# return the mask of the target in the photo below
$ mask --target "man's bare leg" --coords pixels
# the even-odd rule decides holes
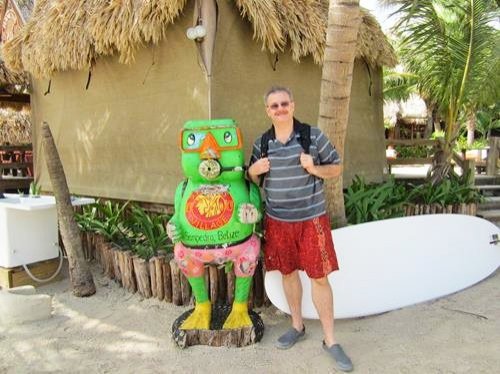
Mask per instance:
[[[333,295],[331,287],[326,276],[325,278],[311,279],[312,291],[312,299],[319,316],[323,331],[325,344],[329,347],[336,343],[334,336],[334,320],[333,299]]]
[[[292,322],[292,326],[298,331],[302,331],[303,327],[303,322],[301,310],[302,302],[302,286],[300,280],[297,269],[291,273],[287,275],[283,275],[282,281],[285,294],[291,312]]]

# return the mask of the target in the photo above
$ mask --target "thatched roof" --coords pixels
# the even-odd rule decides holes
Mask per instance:
[[[383,111],[385,121],[393,126],[395,126],[397,122],[408,124],[425,124],[427,121],[427,108],[424,100],[416,94],[411,94],[407,100],[401,101],[394,101],[392,100],[384,103]]]
[[[30,113],[27,111],[18,111],[7,109],[0,109],[0,145],[6,144],[17,145],[31,143],[31,124]]]
[[[121,63],[133,62],[135,50],[145,43],[157,43],[163,38],[167,26],[175,21],[185,6],[187,0],[37,0],[31,18],[18,35],[4,46],[5,61],[10,68],[16,71],[27,71],[38,77],[49,77],[56,71],[88,69],[98,56],[112,55],[117,54]],[[316,63],[321,64],[325,45],[325,29],[327,24],[328,0],[234,0],[243,18],[249,19],[253,26],[255,39],[262,43],[262,48],[276,54],[290,48],[293,58],[297,61],[310,54]],[[394,65],[396,61],[394,51],[387,41],[377,22],[366,10],[362,10],[363,19],[358,40],[357,56],[363,58],[372,66]]]
[[[28,85],[28,79],[27,74],[22,72],[20,73],[14,72],[6,67],[4,62],[0,55],[0,87],[9,86],[13,86],[17,85],[25,87]]]

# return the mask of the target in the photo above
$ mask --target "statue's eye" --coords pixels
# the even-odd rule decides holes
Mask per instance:
[[[195,134],[191,133],[192,134],[189,134],[187,138],[187,142],[188,146],[191,146],[195,144],[195,140],[196,140]]]
[[[228,131],[224,133],[224,139],[225,143],[231,143],[232,141],[232,134]]]

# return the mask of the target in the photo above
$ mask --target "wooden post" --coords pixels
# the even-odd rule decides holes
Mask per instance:
[[[115,276],[115,280],[121,285],[122,285],[122,277],[120,269],[120,254],[121,250],[118,249],[113,246],[110,247],[110,252],[113,265],[113,271]]]
[[[171,257],[167,257],[163,263],[162,265],[163,269],[164,285],[164,298],[166,302],[172,303],[172,275],[171,271],[170,262],[172,259]]]
[[[477,215],[477,203],[471,203],[470,206],[470,215],[475,216]]]
[[[486,174],[489,175],[493,175],[493,176],[497,175],[498,165],[499,154],[500,142],[500,137],[492,136],[490,134],[489,141],[489,147],[487,159],[486,164]]]
[[[112,244],[108,242],[105,242],[103,249],[104,259],[104,265],[105,273],[110,279],[114,279],[114,267],[113,262],[114,264],[113,257]]]
[[[126,277],[125,257],[123,251],[120,250],[115,252],[115,256],[116,256],[115,260],[119,269],[120,276],[121,280],[121,286],[128,290],[128,285]]]
[[[94,240],[95,256],[96,261],[100,264],[104,272],[103,252],[104,239],[101,235],[97,235]]]
[[[136,277],[137,285],[138,290],[140,294],[146,298],[150,298],[152,296],[150,280],[149,271],[149,263],[137,256],[134,256],[133,259],[134,269]]]
[[[165,256],[157,256],[154,262],[155,266],[156,282],[156,295],[159,300],[163,300],[165,296],[164,278],[163,275],[163,265],[165,261]]]
[[[174,305],[182,305],[182,297],[180,279],[180,270],[174,258],[170,261],[171,274],[172,286],[172,301]]]
[[[129,291],[133,292],[137,292],[137,284],[135,276],[134,266],[133,259],[133,251],[126,251],[122,253],[123,264],[123,268],[122,279],[125,279],[124,285]]]
[[[151,291],[152,297],[156,298],[157,296],[157,282],[156,284],[157,279],[156,274],[155,257],[152,257],[148,262],[149,267],[149,271],[151,287]]]

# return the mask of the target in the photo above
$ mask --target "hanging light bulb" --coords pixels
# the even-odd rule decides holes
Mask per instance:
[[[196,38],[196,34],[195,27],[189,27],[186,32],[186,34],[187,38],[191,40],[195,40]]]
[[[196,25],[198,26],[188,28],[186,31],[186,35],[188,39],[193,40],[200,41],[206,36],[207,32],[206,28],[202,25]]]
[[[202,25],[197,25],[194,29],[196,36],[197,39],[202,39],[206,36],[207,32],[206,28]]]

